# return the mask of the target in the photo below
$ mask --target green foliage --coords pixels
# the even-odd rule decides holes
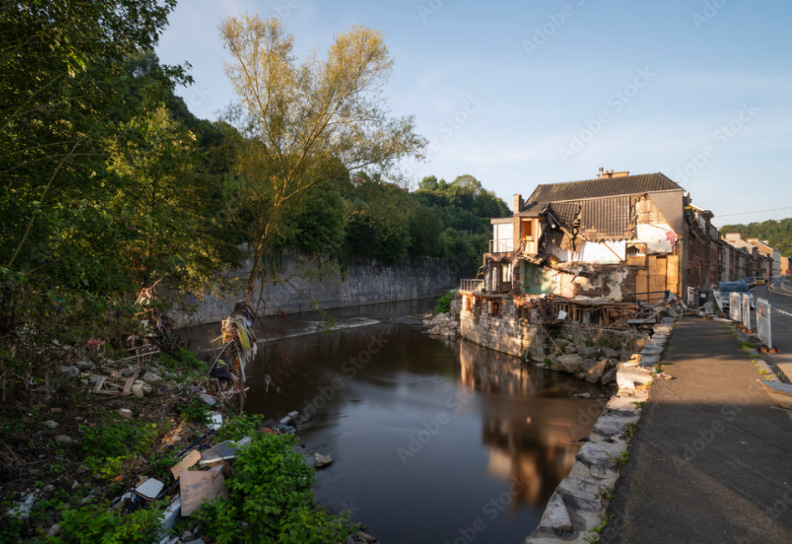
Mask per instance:
[[[761,222],[754,222],[747,225],[741,224],[723,226],[719,231],[724,234],[736,232],[740,233],[743,239],[756,238],[760,240],[766,240],[773,247],[779,250],[782,256],[788,256],[792,255],[792,218],[786,218],[779,221],[772,220],[768,220]]]
[[[609,522],[613,517],[613,516],[606,514],[598,525],[592,529],[593,534],[583,538],[589,544],[596,544],[599,540],[600,535]]]
[[[627,463],[629,459],[629,451],[626,450],[615,456],[611,455],[608,455],[608,459],[615,464],[617,469]]]
[[[631,440],[637,431],[638,429],[638,424],[633,422],[629,423],[624,426],[624,430],[625,434],[629,441],[630,440]]]
[[[140,509],[130,513],[117,512],[109,503],[90,504],[76,508],[68,508],[62,511],[62,517],[59,523],[60,531],[56,536],[45,538],[44,543],[49,544],[147,544],[157,541],[164,536],[161,523],[162,510],[167,502],[162,500],[145,509]]]
[[[168,451],[163,450],[153,455],[149,462],[150,466],[153,471],[153,477],[160,479],[162,481],[167,481],[172,478],[172,474],[170,472],[171,467],[172,467],[181,460],[172,449]]]
[[[315,506],[313,497],[314,469],[306,464],[303,456],[292,451],[298,442],[294,436],[258,433],[254,434],[251,444],[243,448],[234,465],[234,471],[226,480],[226,488],[229,496],[228,500],[218,499],[205,503],[202,509],[193,515],[204,525],[207,534],[220,544],[241,543],[266,543],[270,542],[299,543],[306,542],[328,544],[343,542],[352,529],[347,523],[347,517],[338,518]],[[245,530],[240,532],[240,524],[245,524]]]
[[[187,422],[205,424],[210,421],[210,410],[208,405],[199,396],[195,396],[188,402],[180,406],[179,409],[181,417]]]
[[[266,419],[264,415],[256,414],[251,415],[242,413],[231,418],[217,431],[217,436],[218,440],[237,440],[247,436],[253,436],[261,432],[264,427],[264,422]]]
[[[82,449],[86,456],[84,464],[92,473],[99,473],[105,480],[112,480],[123,472],[124,465],[135,455],[145,453],[151,446],[158,433],[157,425],[153,423],[142,422],[134,420],[120,420],[114,422],[88,427],[85,431],[82,443]]]
[[[456,291],[453,290],[446,293],[446,294],[439,298],[435,308],[435,313],[448,313],[450,310],[450,305],[451,303],[457,295]]]
[[[161,356],[160,361],[165,368],[171,371],[204,371],[208,368],[206,363],[197,358],[196,353],[184,348],[181,348],[178,353],[181,361],[166,353]]]
[[[88,455],[103,457],[112,457],[127,454],[142,453],[152,444],[158,432],[156,424],[131,420],[119,420],[113,422],[86,428],[83,436],[82,449]]]

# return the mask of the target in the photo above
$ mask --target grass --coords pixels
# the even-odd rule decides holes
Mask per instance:
[[[615,456],[608,455],[608,459],[614,463],[618,469],[629,461],[629,451],[626,450]]]
[[[638,424],[634,422],[630,423],[629,423],[624,426],[624,431],[628,441],[632,439],[638,429]]]
[[[598,542],[601,533],[610,520],[614,517],[606,514],[598,525],[592,529],[593,534],[583,538],[589,544],[594,544]]]

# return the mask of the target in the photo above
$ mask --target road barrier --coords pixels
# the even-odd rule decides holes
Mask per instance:
[[[742,323],[744,327],[748,330],[752,330],[751,321],[751,295],[744,294],[742,297]]]
[[[687,287],[687,303],[688,307],[694,308],[698,306],[698,303],[696,289],[693,287]]]
[[[742,306],[741,303],[741,297],[740,293],[736,292],[731,292],[730,295],[729,307],[730,311],[730,317],[733,321],[738,322],[742,322],[741,315]]]
[[[761,341],[769,348],[773,348],[772,342],[771,317],[773,307],[769,303],[766,299],[759,298],[756,302],[757,326],[757,333]]]

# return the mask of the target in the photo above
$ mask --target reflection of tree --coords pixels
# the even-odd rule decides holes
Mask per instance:
[[[523,503],[543,507],[560,480],[569,473],[580,445],[572,441],[589,434],[593,418],[586,418],[587,426],[580,416],[583,401],[554,397],[557,391],[569,388],[580,388],[582,384],[555,373],[544,373],[525,367],[519,359],[488,350],[462,340],[459,344],[459,357],[461,369],[460,383],[487,394],[482,400],[483,421],[482,442],[489,450],[489,472],[516,484],[510,488],[520,491],[510,502],[513,510]]]

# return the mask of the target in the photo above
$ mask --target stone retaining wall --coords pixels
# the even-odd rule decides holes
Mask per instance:
[[[288,284],[272,284],[265,286],[263,297],[265,304],[261,316],[314,310],[317,304],[322,310],[371,304],[402,301],[439,296],[458,285],[456,274],[452,266],[437,258],[424,257],[408,259],[400,263],[388,265],[375,262],[351,265],[344,272],[336,261],[325,264],[318,270],[305,255],[292,251],[285,256],[281,275],[290,279]],[[226,318],[242,295],[241,292],[221,295],[206,294],[202,300],[190,295],[184,297],[182,303],[171,313],[179,326],[195,325],[216,322]],[[237,270],[230,273],[228,277],[243,277],[251,264],[247,262]]]

